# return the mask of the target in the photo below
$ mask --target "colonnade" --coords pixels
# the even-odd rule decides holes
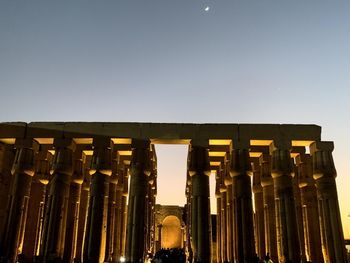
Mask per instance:
[[[184,230],[187,257],[190,262],[220,262],[251,263],[257,255],[263,257],[268,254],[274,262],[302,262],[309,261],[321,263],[347,262],[335,180],[336,174],[332,155],[333,143],[320,141],[319,126],[261,126],[261,131],[256,132],[250,125],[229,125],[216,127],[203,125],[203,136],[199,131],[201,126],[161,124],[165,131],[164,135],[156,124],[142,124],[115,124],[92,124],[91,131],[100,130],[98,136],[73,123],[72,130],[63,132],[52,129],[30,129],[26,126],[16,134],[17,126],[8,132],[0,126],[0,232],[0,262],[12,263],[21,262],[118,262],[123,259],[127,262],[142,262],[157,250],[155,212],[157,188],[157,160],[154,144],[158,142],[189,144],[186,187],[186,225]],[[216,255],[213,255],[212,225],[210,211],[209,177],[215,173],[217,214],[216,227]],[[124,136],[117,136],[113,133],[124,131],[123,127],[127,127]],[[133,139],[125,135],[130,133],[136,135]],[[176,134],[172,134],[171,129],[176,129]],[[264,140],[257,141],[260,135]],[[148,139],[157,137],[166,139]]]
[[[155,227],[154,212],[156,191],[156,158],[154,150],[148,141],[132,140],[128,146],[132,151],[128,157],[118,154],[119,145],[115,144],[107,137],[92,138],[91,144],[80,144],[71,139],[54,139],[52,144],[40,144],[34,139],[16,139],[12,147],[1,145],[1,175],[10,181],[11,188],[1,198],[1,206],[7,201],[7,208],[1,210],[1,262],[71,262],[79,260],[83,262],[120,262],[121,258],[126,258],[126,262],[138,262],[146,257],[148,252],[154,252],[154,235]],[[130,191],[128,191],[128,179],[130,175]]]
[[[268,254],[274,262],[304,262],[308,261],[322,263],[347,262],[335,182],[336,172],[332,158],[333,142],[313,142],[309,147],[292,147],[287,141],[279,145],[274,142],[265,147],[260,147],[259,154],[251,153],[249,158],[248,149],[253,147],[239,143],[237,148],[228,151],[216,171],[217,225],[217,262],[234,262],[239,263],[252,262],[256,254],[262,259]],[[254,197],[254,213],[252,207],[251,177]]]

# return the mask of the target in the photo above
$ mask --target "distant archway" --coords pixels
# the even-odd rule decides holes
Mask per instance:
[[[178,248],[182,247],[182,238],[181,223],[179,218],[173,215],[168,216],[163,219],[162,223],[162,230],[161,234],[162,236],[161,247],[164,248]]]

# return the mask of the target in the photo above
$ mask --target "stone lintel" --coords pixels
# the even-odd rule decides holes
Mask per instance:
[[[131,138],[140,139],[165,140],[176,140],[203,139],[220,139],[249,140],[253,139],[260,140],[272,140],[281,136],[289,140],[312,141],[319,141],[320,137],[321,127],[314,125],[276,124],[204,124],[182,123],[132,123],[92,122],[33,122],[28,124],[19,122],[9,122],[7,123],[0,123],[0,138],[22,138],[26,137],[31,138],[92,138],[96,136],[103,136],[113,138]]]
[[[27,124],[28,123],[22,122],[7,122],[3,123],[0,123],[0,138],[23,138],[26,136]]]
[[[233,150],[249,150],[250,146],[250,141],[249,139],[237,140],[234,139],[233,142]]]

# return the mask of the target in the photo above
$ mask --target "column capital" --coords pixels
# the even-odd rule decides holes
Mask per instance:
[[[319,178],[326,177],[336,177],[336,171],[333,159],[332,152],[334,148],[334,146],[333,142],[329,141],[316,141],[318,142],[313,142],[310,146],[310,152],[312,156],[313,162],[313,175],[315,180],[318,180]]]
[[[26,174],[30,176],[34,176],[34,152],[33,147],[37,148],[37,143],[31,139],[16,139],[15,144],[16,151],[16,155],[14,161],[11,171],[13,175],[17,173],[22,173]]]
[[[263,188],[262,189],[261,178],[261,167],[258,160],[254,160],[253,164],[252,162],[253,179],[253,183],[252,190],[253,188],[253,193],[258,193],[262,192]]]
[[[73,159],[73,171],[72,180],[73,182],[78,184],[82,184],[84,180],[83,169],[83,152],[84,150],[88,150],[90,147],[90,145],[80,144],[76,144],[74,148]]]
[[[299,186],[300,188],[305,187],[310,185],[314,185],[313,173],[312,166],[312,159],[310,155],[311,154],[307,154],[303,153],[305,154],[300,154],[295,158],[297,167],[298,167],[299,183]]]
[[[192,176],[198,173],[202,173],[208,176],[210,175],[211,169],[210,171],[209,151],[207,147],[205,145],[201,144],[201,145],[196,144],[192,145],[192,143],[189,150],[189,166],[188,168],[190,176]]]
[[[68,175],[72,175],[73,171],[73,156],[72,151],[75,147],[75,144],[72,139],[69,139],[55,138],[53,144],[55,151],[52,164],[50,171],[51,174],[58,173],[66,174]]]
[[[37,180],[39,180],[42,184],[46,185],[49,183],[50,177],[50,166],[53,159],[53,154],[49,151],[52,149],[52,145],[40,145],[40,150],[36,153],[35,157],[35,161],[36,165],[35,166],[35,176]]]
[[[271,143],[270,148],[270,153],[272,157],[271,161],[272,165],[271,172],[273,178],[278,177],[284,175],[290,175],[293,171],[293,166],[292,161],[290,156],[291,148],[291,142],[289,141],[278,141],[278,140]]]
[[[259,162],[261,170],[261,174],[260,178],[261,180],[261,184],[263,187],[268,186],[273,184],[273,180],[271,174],[271,155],[269,154],[263,153],[259,158]]]
[[[245,174],[251,171],[251,166],[249,152],[249,146],[247,149],[245,144],[236,144],[235,148],[233,149],[231,153],[230,168],[230,173],[231,177],[237,176],[243,174]]]
[[[132,171],[131,173],[134,174],[138,174],[142,173],[148,176],[150,176],[152,168],[151,161],[150,145],[150,141],[149,140],[145,140],[133,139],[132,142],[132,155],[131,162],[130,166]]]
[[[101,173],[108,176],[111,176],[112,172],[111,161],[111,141],[109,137],[97,137],[93,138],[93,154],[91,163],[90,174],[91,175],[97,172]]]

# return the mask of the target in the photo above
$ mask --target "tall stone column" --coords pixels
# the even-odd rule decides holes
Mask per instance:
[[[225,169],[224,174],[225,172],[224,184],[225,182],[226,190],[226,208],[225,206],[226,214],[226,242],[227,260],[232,263],[236,255],[234,255],[234,245],[236,241],[234,238],[234,224],[233,213],[234,209],[233,198],[233,189],[232,183],[233,185],[233,179],[231,178],[229,173],[227,169]]]
[[[306,260],[313,262],[318,262],[323,263],[324,261],[322,253],[321,244],[320,226],[319,219],[317,200],[317,194],[316,189],[315,182],[313,178],[312,167],[312,161],[310,155],[305,153],[297,156],[296,161],[298,167],[299,181],[299,185],[300,189],[303,218],[304,232],[306,252]]]
[[[275,204],[276,214],[277,241],[278,253],[280,262],[283,262],[290,259],[293,262],[300,262],[300,250],[297,221],[293,188],[292,177],[292,164],[290,156],[290,145],[284,145],[277,149],[273,143],[270,147],[270,152],[272,155],[272,174],[274,185]]]
[[[112,160],[112,174],[110,178],[109,191],[107,219],[107,226],[106,245],[105,258],[104,262],[113,262],[113,257],[116,252],[117,232],[118,228],[117,227],[117,219],[120,214],[118,214],[118,207],[121,204],[117,202],[117,192],[118,194],[117,186],[118,182],[117,165],[117,160]]]
[[[69,139],[55,139],[54,142],[55,153],[50,173],[51,173],[52,177],[48,185],[48,190],[42,240],[40,254],[44,262],[62,262],[63,257],[65,242],[66,221],[67,217],[69,193],[72,173],[73,173],[72,164],[73,166],[72,157],[72,141]]]
[[[105,260],[106,237],[107,233],[107,216],[108,208],[109,186],[109,182],[112,171],[111,170],[111,156],[110,139],[102,137],[103,138],[94,138],[93,141],[94,150],[91,164],[90,175],[92,176],[90,188],[89,204],[86,221],[84,245],[84,253],[83,258],[84,262],[101,263]]]
[[[34,164],[33,141],[30,139],[16,139],[15,147],[16,149],[16,154],[11,172],[14,178],[13,179],[8,206],[8,212],[4,231],[2,235],[1,243],[2,249],[2,255],[5,260],[4,262],[9,262],[13,263],[16,262],[17,256],[22,252],[22,248],[24,235],[29,202],[32,178],[34,174]]]
[[[253,190],[254,196],[255,218],[254,223],[255,221],[255,228],[256,246],[256,250],[259,257],[263,259],[266,254],[265,243],[265,233],[264,224],[265,226],[264,217],[264,211],[263,192],[263,188],[261,184],[261,169],[260,165],[256,162],[254,162],[253,167]]]
[[[117,178],[116,191],[116,210],[115,225],[114,244],[112,262],[118,262],[120,258],[122,255],[122,232],[123,226],[122,228],[123,216],[124,212],[122,204],[123,193],[124,169],[123,164],[119,163],[115,163],[117,164],[117,169],[116,174]]]
[[[130,182],[130,189],[128,205],[127,237],[126,250],[126,262],[136,262],[143,261],[145,257],[144,245],[145,243],[146,203],[147,187],[147,178],[150,174],[150,161],[149,157],[150,153],[149,142],[133,140],[132,147],[131,175]]]
[[[157,166],[153,165],[152,171],[148,181],[148,192],[147,196],[148,204],[148,213],[147,218],[148,216],[147,233],[147,244],[146,248],[148,253],[152,253],[154,249],[153,247],[155,222],[155,199],[156,179],[157,175],[156,171],[156,167]]]
[[[316,181],[317,194],[321,233],[323,254],[325,262],[329,263],[338,262],[347,262],[347,259],[345,246],[342,226],[339,207],[337,192],[335,179],[336,175],[336,171],[333,160],[332,153],[334,147],[333,142],[313,142],[310,147],[310,151],[313,158],[313,176]]]
[[[76,149],[74,153],[74,162],[73,168],[74,170],[71,181],[70,186],[68,205],[68,209],[66,227],[65,245],[64,249],[64,253],[63,262],[72,262],[76,254],[79,217],[81,192],[82,191],[83,175],[83,170],[82,149]]]
[[[302,212],[303,208],[302,207],[301,196],[301,192],[299,186],[299,175],[297,167],[294,163],[294,158],[291,158],[293,172],[292,173],[292,179],[294,196],[296,213],[298,230],[299,242],[300,252],[300,256],[301,262],[305,262],[306,260],[305,244],[304,231],[303,213]]]
[[[221,252],[221,208],[221,202],[220,183],[220,176],[217,171],[216,178],[216,188],[215,193],[217,204],[217,209],[216,228],[216,255],[217,261],[218,263],[222,263]]]
[[[227,212],[227,190],[225,185],[223,182],[220,184],[221,202],[221,257],[223,262],[228,261],[227,244],[227,222],[226,224]]]
[[[155,254],[156,252],[156,234],[155,236],[156,228],[156,205],[157,187],[157,181],[156,179],[154,183],[152,186],[152,205],[153,203],[152,210],[152,237],[151,235],[152,243],[152,253]],[[184,231],[183,235],[184,233],[183,245],[185,249],[186,243],[185,245],[186,235],[185,237],[186,232]],[[183,214],[183,218],[184,220],[184,216]],[[156,177],[157,179],[157,176]]]
[[[51,146],[40,145],[40,149],[35,156],[35,172],[32,183],[31,188],[31,193],[28,206],[28,212],[27,216],[25,232],[24,236],[22,253],[26,262],[33,262],[33,257],[39,255],[39,245],[41,242],[41,235],[43,226],[43,222],[45,199],[47,185],[50,179],[50,162],[52,159],[52,155],[47,151]]]
[[[245,145],[241,142],[235,142],[235,148],[232,152],[231,159],[231,168],[230,173],[233,178],[232,188],[233,186],[233,204],[234,208],[233,215],[234,220],[233,223],[235,227],[234,237],[235,243],[235,262],[240,263],[251,263],[255,254],[254,230],[253,219],[252,194],[251,187],[251,179],[247,172],[251,170],[250,166],[248,145]]]
[[[122,201],[121,205],[122,213],[121,211],[122,216],[122,220],[121,225],[122,229],[121,230],[121,255],[125,257],[126,255],[126,232],[128,219],[127,200],[129,192],[128,187],[128,168],[124,167],[123,182]]]
[[[262,154],[260,158],[259,157],[259,161],[261,168],[261,182],[263,194],[264,214],[264,221],[265,243],[266,255],[268,252],[273,262],[278,262],[277,242],[276,229],[276,221],[274,192],[274,188],[273,181],[271,174],[271,156],[268,154]]]
[[[5,225],[8,213],[7,208],[8,203],[10,195],[11,185],[13,178],[11,171],[14,160],[15,154],[15,150],[13,145],[8,145],[0,142],[0,200],[2,200],[0,203],[0,235],[4,232]]]
[[[74,258],[77,260],[81,260],[83,257],[83,251],[84,247],[83,246],[84,240],[85,226],[87,215],[88,206],[89,198],[90,185],[91,181],[91,177],[89,173],[91,165],[92,155],[88,155],[83,152],[82,156],[83,174],[83,182],[81,188],[80,200],[79,209],[78,230],[77,231],[77,244],[75,253]]]
[[[192,195],[191,208],[192,220],[191,229],[193,257],[193,262],[211,262],[211,228],[210,207],[209,196],[210,198],[209,187],[209,181],[210,171],[208,150],[206,145],[196,144],[196,142],[192,142],[189,153],[190,158],[189,171],[192,182]]]
[[[184,208],[186,212],[185,216],[186,230],[186,255],[189,262],[192,262],[193,255],[192,248],[192,240],[191,235],[192,237],[191,229],[192,217],[191,213],[192,187],[192,183],[191,178],[188,171],[187,170],[186,185],[186,191],[185,189],[186,197],[186,203],[185,208]]]

